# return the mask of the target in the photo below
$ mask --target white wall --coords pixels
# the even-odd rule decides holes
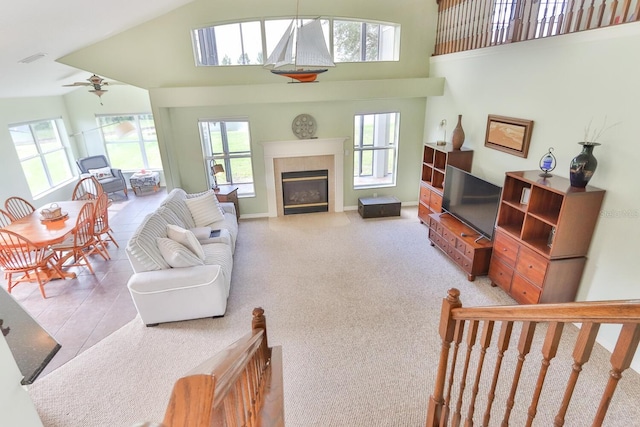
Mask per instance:
[[[636,266],[640,236],[640,181],[634,178],[640,161],[638,133],[638,101],[640,97],[640,63],[637,52],[640,41],[640,22],[610,28],[435,57],[431,61],[431,77],[446,77],[444,96],[428,98],[425,125],[425,136],[432,141],[440,136],[438,124],[442,118],[448,119],[450,136],[458,114],[462,114],[467,147],[475,149],[473,172],[497,184],[502,184],[505,171],[537,169],[540,159],[550,147],[554,147],[558,166],[552,173],[568,178],[570,160],[581,151],[578,142],[584,139],[584,130],[593,119],[593,125],[601,125],[605,118],[609,124],[619,123],[603,134],[594,153],[598,161],[598,168],[590,184],[607,190],[600,219],[592,241],[587,264],[577,298],[581,300],[631,299],[640,297]],[[487,114],[495,114],[533,120],[534,124],[528,159],[524,159],[484,147]],[[611,350],[613,345],[612,330],[605,328],[598,341]],[[638,356],[633,364],[637,371],[640,367]]]

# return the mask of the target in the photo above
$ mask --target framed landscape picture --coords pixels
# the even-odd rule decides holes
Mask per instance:
[[[533,121],[494,115],[488,115],[485,146],[521,157],[527,158],[532,131]]]

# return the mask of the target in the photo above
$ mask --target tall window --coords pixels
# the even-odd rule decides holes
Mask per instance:
[[[209,174],[210,186],[213,186],[213,175],[211,175],[213,161],[223,166],[225,173],[217,173],[216,178],[218,184],[232,184],[238,186],[238,196],[251,196],[255,194],[252,168],[251,149],[251,142],[249,128],[249,122],[245,120],[226,120],[222,121],[212,120],[201,120],[199,124],[206,165],[206,169]]]
[[[10,126],[9,130],[33,198],[65,182],[72,180],[74,175],[71,168],[71,157],[68,148],[63,144],[60,133],[65,131],[61,119],[51,119],[49,120],[39,121]]]
[[[399,142],[399,125],[400,113],[388,113],[355,115],[354,126],[354,188],[367,188],[391,186],[395,185],[396,179],[398,140]]]
[[[193,31],[193,39],[197,65],[202,66],[239,65],[261,64],[265,61],[262,46],[261,21],[254,21],[213,26],[198,29]]]
[[[398,44],[400,27],[395,25],[388,25],[376,23],[357,21],[344,21],[334,20],[334,58],[335,62],[395,61],[399,60],[399,53]]]
[[[153,118],[152,114],[137,114],[135,115],[118,115],[98,116],[97,119],[103,135],[106,151],[112,165],[126,171],[136,171],[142,169],[151,169],[162,170],[162,165]]]
[[[272,52],[294,17],[285,19],[267,19],[248,22],[228,23],[191,30],[196,66],[262,65]],[[326,44],[335,62],[399,61],[400,32],[401,26],[397,24],[326,18],[320,19]],[[300,18],[301,25],[312,20]]]

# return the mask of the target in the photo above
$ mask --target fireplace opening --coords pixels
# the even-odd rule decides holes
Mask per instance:
[[[319,170],[288,172],[282,172],[283,205],[284,215],[293,214],[320,212],[328,212],[329,205],[328,200],[328,170]]]

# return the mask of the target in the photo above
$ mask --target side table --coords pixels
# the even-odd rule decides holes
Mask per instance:
[[[213,189],[219,202],[230,202],[234,203],[236,214],[238,221],[240,218],[240,214],[238,198],[238,186],[224,184],[226,185],[219,185],[218,189]]]
[[[133,190],[136,195],[151,191],[156,192],[159,190],[159,182],[160,180],[158,172],[150,172],[142,173],[138,172],[133,174],[130,178],[130,183]]]

